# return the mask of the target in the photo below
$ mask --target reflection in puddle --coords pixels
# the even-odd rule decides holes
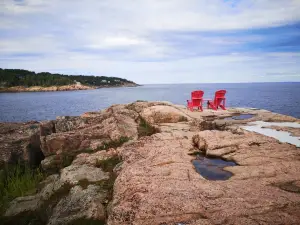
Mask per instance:
[[[295,137],[290,134],[289,132],[283,131],[278,131],[274,129],[269,128],[265,128],[265,127],[276,126],[285,127],[300,128],[300,124],[299,123],[291,122],[270,122],[256,121],[254,122],[248,123],[249,126],[242,126],[242,128],[246,130],[251,131],[262,134],[266,136],[272,137],[284,143],[289,143],[294,145],[298,147],[300,147],[300,141],[299,137]]]
[[[195,166],[196,170],[200,175],[206,179],[211,180],[226,180],[230,178],[233,174],[228,171],[222,169],[225,167],[230,166],[234,166],[238,165],[235,162],[231,161],[226,161],[222,159],[218,158],[209,158],[198,155],[195,160],[192,161],[193,165]]]
[[[236,120],[244,120],[249,119],[254,117],[256,115],[250,114],[240,114],[242,115],[238,115],[230,117],[225,118],[225,120],[233,120],[231,119]]]

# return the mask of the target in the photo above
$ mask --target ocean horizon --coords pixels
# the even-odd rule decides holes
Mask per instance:
[[[300,87],[300,82],[260,82],[258,83],[216,83],[182,84],[148,84],[136,87],[103,88],[92,90],[70,91],[46,92],[31,92],[9,93],[0,93],[0,122],[21,122],[33,120],[41,121],[42,120],[52,120],[59,116],[77,116],[88,111],[98,111],[106,108],[114,104],[123,104],[133,102],[137,100],[154,101],[168,101],[176,104],[185,105],[190,96],[191,91],[196,90],[204,90],[204,99],[210,99],[214,97],[215,90],[226,89],[227,107],[251,107],[264,109],[283,114],[295,117],[300,118],[300,97],[299,93]]]

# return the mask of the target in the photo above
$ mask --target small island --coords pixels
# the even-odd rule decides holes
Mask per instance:
[[[0,69],[0,92],[27,92],[50,91],[58,91],[81,90],[87,90],[100,88],[117,87],[135,87],[139,85],[131,81],[118,77],[96,76],[74,75],[70,75],[54,74],[47,72],[36,73],[32,71],[17,69]]]

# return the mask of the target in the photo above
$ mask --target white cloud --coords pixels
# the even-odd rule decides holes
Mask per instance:
[[[143,46],[149,44],[149,42],[145,39],[144,39],[137,37],[121,35],[117,35],[111,36],[108,35],[106,36],[99,34],[93,35],[93,34],[87,37],[86,38],[86,43],[93,43],[91,44],[87,44],[86,47],[97,49],[112,48],[135,47],[133,46]]]
[[[34,59],[20,60],[17,67],[42,72],[42,71],[59,72],[78,74],[89,74],[114,76],[118,76],[133,80],[139,83],[191,83],[216,82],[218,83],[266,81],[280,81],[280,77],[272,76],[279,73],[287,76],[281,78],[287,81],[299,81],[300,76],[290,76],[291,74],[296,75],[299,70],[298,63],[300,60],[300,56],[296,57],[295,56],[289,57],[285,55],[273,57],[268,54],[262,54],[259,56],[252,54],[235,55],[225,56],[217,56],[197,57],[173,61],[151,62],[142,62],[107,60],[101,56],[86,54],[68,53],[55,56],[52,60],[43,57]],[[5,62],[7,67],[16,68],[13,60]],[[286,61],[290,64],[286,67]]]
[[[171,32],[181,33],[188,32],[214,32],[273,27],[298,22],[300,18],[300,0],[260,0],[240,1],[232,8],[232,1],[214,0],[154,0],[132,1],[105,0],[101,1],[93,0],[53,0],[49,1],[39,0],[27,0],[21,1],[1,0],[0,8],[0,32],[4,31],[10,33],[10,37],[0,36],[0,67],[22,68],[41,71],[67,71],[71,73],[91,73],[116,76],[123,76],[141,83],[204,82],[248,81],[259,80],[262,74],[277,70],[291,72],[300,69],[296,65],[299,60],[299,53],[277,53],[257,55],[244,52],[232,52],[222,56],[204,56],[207,52],[212,54],[224,47],[233,46],[251,41],[261,41],[262,37],[258,35],[230,38],[219,36],[210,37],[204,36],[199,36],[196,48],[203,56],[193,55],[193,46],[175,46],[169,41],[164,39],[164,34]],[[41,54],[43,57],[32,57],[12,56],[25,53],[32,54]],[[191,37],[182,35],[181,40],[188,44]]]

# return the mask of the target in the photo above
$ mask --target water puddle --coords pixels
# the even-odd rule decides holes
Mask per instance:
[[[192,162],[195,167],[196,171],[203,177],[208,180],[226,180],[230,178],[233,174],[231,172],[224,170],[224,167],[230,166],[234,166],[238,165],[235,162],[231,161],[226,161],[222,159],[218,158],[209,158],[199,155],[197,155],[196,160],[195,158]]]
[[[248,124],[250,126],[243,126],[242,128],[246,130],[251,131],[262,134],[266,136],[272,137],[284,143],[289,143],[294,145],[298,147],[300,147],[300,141],[299,137],[297,137],[291,136],[291,133],[284,131],[278,131],[274,129],[268,128],[266,128],[272,126],[289,127],[296,128],[300,128],[300,124],[291,122],[271,122],[255,121],[257,122],[252,122]]]
[[[250,114],[240,114],[242,115],[238,115],[230,117],[225,118],[225,120],[244,120],[249,119],[254,117],[256,115]]]

